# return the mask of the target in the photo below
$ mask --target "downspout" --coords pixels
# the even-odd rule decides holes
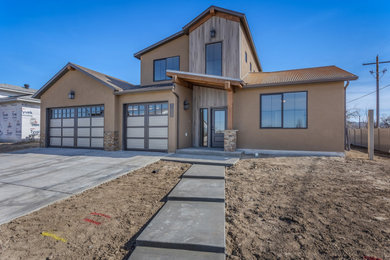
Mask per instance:
[[[349,151],[350,149],[348,134],[347,122],[346,113],[346,92],[347,88],[349,85],[349,81],[347,81],[345,86],[344,87],[344,127],[345,131],[344,138],[344,146],[345,150]]]
[[[177,104],[177,117],[176,124],[177,122],[177,127],[176,132],[177,130],[176,136],[177,140],[176,149],[179,149],[179,108],[180,104],[179,101],[179,97],[177,93],[175,91],[176,83],[175,83],[173,88],[172,89],[172,93],[176,96]]]

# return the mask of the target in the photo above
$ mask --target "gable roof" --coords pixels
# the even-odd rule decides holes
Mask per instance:
[[[192,26],[199,22],[203,19],[208,15],[213,14],[211,15],[215,15],[218,13],[222,13],[238,17],[242,25],[243,25],[244,31],[249,40],[249,43],[254,55],[256,63],[260,70],[262,70],[261,66],[255,46],[253,40],[245,14],[215,6],[211,6],[183,27],[182,26],[182,30],[154,44],[134,54],[134,57],[140,59],[141,56],[146,53],[166,43],[184,35],[189,33]]]
[[[281,71],[269,72],[252,72],[247,74],[243,79],[247,85],[246,87],[260,87],[267,86],[286,85],[308,83],[326,82],[343,81],[355,80],[359,77],[336,66],[325,66],[323,67],[318,67],[299,69]]]
[[[27,88],[14,85],[7,84],[1,83],[0,86],[0,90],[2,90],[15,93],[26,94],[32,94],[36,92],[36,90],[32,89],[27,89]]]
[[[127,82],[105,74],[89,69],[70,62],[66,65],[52,78],[41,88],[33,95],[33,98],[40,98],[43,93],[62,77],[66,73],[71,70],[77,70],[94,79],[98,81],[104,85],[116,91],[121,91],[128,88],[135,86]]]

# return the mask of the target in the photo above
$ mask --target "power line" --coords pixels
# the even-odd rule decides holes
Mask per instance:
[[[376,93],[376,89],[375,91],[371,92],[359,97],[349,101],[346,103],[350,103],[365,97],[372,94]],[[387,85],[379,89],[380,90],[384,89],[388,87],[390,87],[390,83],[389,85]]]
[[[368,63],[364,63],[363,66],[370,65],[376,65],[376,70],[375,74],[376,80],[376,127],[379,127],[379,115],[380,113],[379,108],[380,110],[379,101],[379,80],[380,76],[379,69],[379,64],[388,63],[390,63],[390,61],[379,61],[379,57],[377,54],[376,58],[376,62]],[[382,75],[387,71],[388,70],[383,70]],[[374,71],[370,71],[371,74],[374,74]]]

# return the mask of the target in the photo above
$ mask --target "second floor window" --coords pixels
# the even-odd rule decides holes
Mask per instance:
[[[218,42],[216,43],[206,44],[206,54],[205,52],[206,58],[206,74],[213,75],[222,76],[222,42]]]
[[[169,80],[170,78],[166,76],[166,70],[180,70],[180,57],[178,56],[174,56],[176,57],[171,57],[162,59],[154,60],[154,81],[160,81]]]

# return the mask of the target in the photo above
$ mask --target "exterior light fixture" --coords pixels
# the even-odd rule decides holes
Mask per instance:
[[[183,102],[184,110],[188,110],[190,106],[190,103],[186,100]]]
[[[214,30],[213,28],[210,32],[210,36],[211,38],[215,38],[216,34],[215,28]]]
[[[68,97],[70,99],[74,99],[75,97],[75,93],[73,90],[69,92]]]

